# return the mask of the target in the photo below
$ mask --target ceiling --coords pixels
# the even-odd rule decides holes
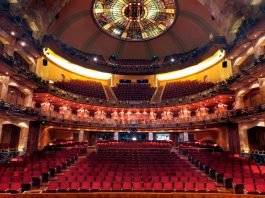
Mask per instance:
[[[94,20],[92,7],[95,0],[45,0],[41,1],[33,0],[26,0],[21,3],[12,4],[13,13],[18,14],[26,19],[33,31],[34,37],[40,39],[46,34],[50,34],[55,36],[65,43],[84,52],[103,55],[107,59],[114,54],[121,59],[150,59],[154,56],[158,56],[161,59],[167,55],[186,52],[203,45],[209,42],[211,36],[215,36],[219,35],[224,36],[230,41],[233,37],[233,30],[240,19],[247,18],[256,14],[255,7],[251,4],[263,2],[264,0],[204,0],[175,0],[176,7],[175,18],[175,22],[162,34],[150,40],[142,41],[129,41],[116,38],[102,30]],[[160,0],[164,2],[169,0]]]
[[[201,46],[209,41],[209,34],[218,35],[218,29],[215,21],[211,19],[211,15],[208,9],[196,0],[180,0],[176,1],[177,9],[176,14],[177,14],[175,22],[169,29],[167,32],[154,39],[143,42],[134,42],[124,41],[115,38],[103,32],[95,22],[92,16],[92,7],[93,1],[89,0],[75,0],[69,2],[61,11],[57,20],[55,20],[49,28],[47,33],[55,35],[64,42],[82,51],[91,53],[102,54],[107,60],[112,54],[116,54],[120,59],[149,59],[154,56],[163,57],[170,54],[177,53],[182,53]]]

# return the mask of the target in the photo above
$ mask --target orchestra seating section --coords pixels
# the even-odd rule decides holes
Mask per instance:
[[[5,164],[0,166],[0,192],[3,193],[9,192],[10,193],[17,193],[30,190],[33,186],[38,188],[42,182],[47,182],[49,178],[60,172],[67,167],[74,163],[77,159],[79,152],[80,148],[66,148],[57,150],[50,152],[41,152],[34,155],[22,157],[18,157],[12,160],[9,164]]]
[[[106,97],[103,86],[102,85],[100,82],[92,81],[71,80],[69,81],[59,81],[54,83],[55,86],[59,88],[75,94],[78,94],[87,97],[103,99],[104,99],[105,101]]]
[[[114,87],[112,88],[118,100],[125,101],[135,100],[136,101],[150,101],[154,93],[156,88],[151,87],[149,84],[141,83],[121,83]]]
[[[216,183],[211,180],[204,174],[193,166],[186,160],[181,158],[175,153],[170,151],[169,144],[162,142],[161,145],[157,143],[152,144],[147,142],[139,143],[119,143],[114,146],[111,141],[108,148],[108,143],[97,145],[97,152],[93,152],[86,158],[80,158],[77,163],[62,174],[58,175],[57,179],[49,182],[46,191],[51,193],[58,192],[91,192],[95,191],[120,192],[120,191],[125,192],[131,191],[136,192],[173,192],[177,191],[198,192],[217,192]]]
[[[192,80],[192,81],[187,80],[187,81],[170,82],[165,85],[165,88],[162,96],[162,100],[172,99],[174,98],[178,98],[182,97],[199,93],[210,88],[214,86],[214,83],[210,82],[201,82],[196,80]]]
[[[223,183],[225,187],[234,189],[235,193],[261,194],[265,194],[265,164],[259,164],[249,159],[232,155],[232,154],[224,152],[218,153],[211,153],[202,149],[197,148],[193,149],[189,148],[190,149],[185,149],[190,161],[206,173],[208,174],[218,182]]]

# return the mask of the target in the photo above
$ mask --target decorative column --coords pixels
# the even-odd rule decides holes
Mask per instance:
[[[118,132],[114,132],[114,140],[117,141],[119,140],[119,133]]]
[[[33,100],[33,95],[34,94],[30,93],[28,94],[27,94],[24,100],[24,106],[27,107],[33,107],[33,103],[32,98]]]
[[[9,56],[13,56],[14,54],[14,52],[16,48],[17,43],[15,38],[13,37],[14,38],[10,39],[9,44],[4,45],[4,49],[5,53],[9,55]]]
[[[249,147],[248,136],[247,132],[248,126],[244,124],[239,124],[239,130],[238,128],[239,132],[238,130],[239,135],[240,147],[241,153],[242,151],[246,152],[249,152],[250,148]]]
[[[254,49],[254,54],[256,59],[257,57],[257,60],[260,56],[264,55],[264,46],[260,45],[258,47],[257,45]]]
[[[84,130],[80,130],[79,135],[79,142],[84,142]]]
[[[30,121],[29,124],[29,131],[27,143],[27,153],[31,153],[35,151],[37,151],[38,147],[38,142],[40,134],[42,128],[41,123],[40,121]]]
[[[153,134],[154,133],[148,133],[148,139],[149,141],[153,141],[153,137],[154,139]]]
[[[2,141],[2,134],[3,122],[4,121],[0,120],[0,144]]]
[[[264,103],[265,99],[265,78],[259,78],[258,80],[260,91],[261,99],[261,103]]]
[[[234,108],[236,109],[240,109],[244,108],[244,103],[243,99],[245,91],[246,90],[241,90],[235,95],[235,99]]]
[[[26,152],[27,148],[27,144],[29,133],[29,124],[27,123],[23,123],[19,124],[19,125],[21,129],[20,130],[20,134],[18,146],[18,151],[23,154]]]
[[[240,146],[239,133],[238,129],[239,131],[239,125],[236,123],[231,123],[227,124],[227,127],[226,132],[228,137],[229,151],[233,153],[240,153]],[[225,132],[225,129],[224,130]]]
[[[0,76],[0,80],[2,85],[1,87],[0,98],[1,99],[5,101],[6,101],[7,97],[8,89],[10,78],[9,76]]]

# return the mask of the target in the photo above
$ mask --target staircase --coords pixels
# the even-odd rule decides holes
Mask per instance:
[[[162,97],[165,87],[166,86],[159,86],[156,90],[153,96],[152,95],[151,103],[157,103],[161,102]]]
[[[103,86],[104,90],[106,96],[108,101],[115,102],[117,101],[117,98],[112,89],[110,86],[105,86],[107,85]]]

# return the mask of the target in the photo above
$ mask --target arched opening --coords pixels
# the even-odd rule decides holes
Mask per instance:
[[[249,146],[250,150],[265,150],[265,127],[255,126],[255,127],[248,129],[247,134],[248,134],[248,138]]]
[[[17,126],[13,124],[4,124],[2,128],[1,146],[2,148],[9,149],[17,149],[18,147],[20,135],[20,127]]]
[[[7,102],[11,103],[11,104],[23,106],[24,104],[25,96],[26,98],[25,94],[20,91],[17,87],[13,86],[9,86],[7,96]]]
[[[263,103],[262,98],[260,93],[260,89],[258,88],[256,88],[249,91],[249,92],[245,94],[243,98],[245,108],[246,107],[252,107]]]

